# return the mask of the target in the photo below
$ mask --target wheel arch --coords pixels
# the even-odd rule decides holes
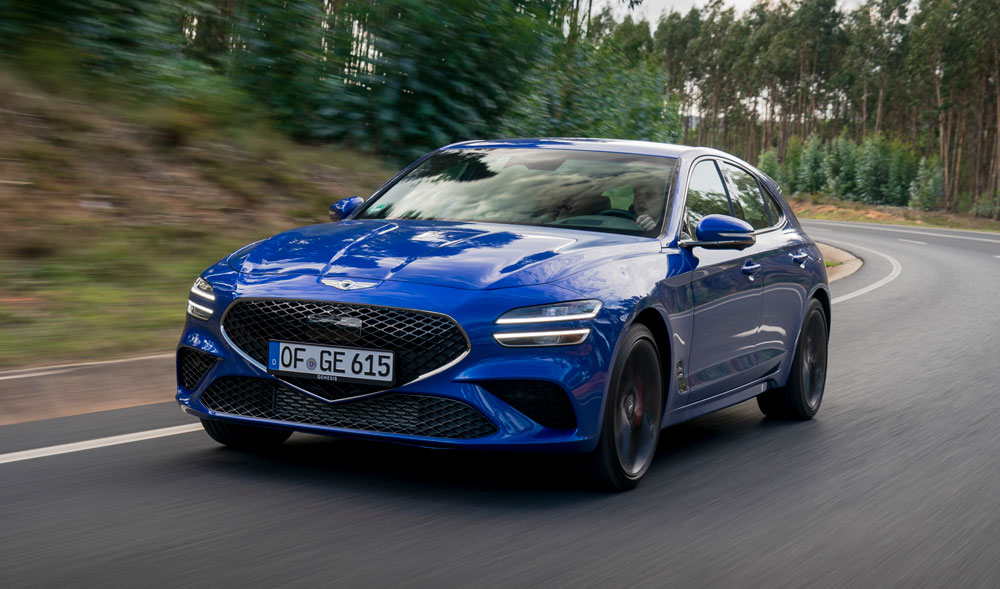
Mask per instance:
[[[811,295],[809,299],[816,299],[821,303],[826,321],[827,327],[827,337],[829,340],[830,329],[831,331],[832,308],[832,303],[828,289],[821,287],[817,287]]]
[[[652,332],[657,349],[660,355],[661,377],[664,385],[663,390],[663,413],[667,412],[667,401],[673,378],[671,336],[667,323],[662,314],[657,308],[651,306],[643,309],[638,313],[630,324],[623,332],[624,334],[631,325],[640,324],[644,326]]]

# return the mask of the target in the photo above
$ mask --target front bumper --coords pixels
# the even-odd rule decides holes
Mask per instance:
[[[553,284],[491,291],[471,291],[387,281],[368,291],[335,291],[321,284],[316,275],[240,275],[223,271],[209,277],[216,289],[215,313],[207,322],[188,317],[177,352],[199,351],[206,367],[192,375],[189,363],[179,362],[177,400],[184,411],[194,416],[311,433],[396,442],[422,446],[556,452],[585,452],[594,449],[600,431],[602,404],[607,384],[607,370],[619,328],[610,313],[585,322],[565,322],[565,328],[591,327],[591,336],[581,345],[562,347],[506,348],[498,344],[492,334],[506,329],[523,331],[526,326],[497,326],[492,321],[510,308],[565,300],[575,296]],[[361,397],[329,401],[269,375],[263,366],[234,345],[218,322],[234,299],[247,298],[287,298],[415,309],[448,315],[460,325],[469,339],[469,350],[459,361],[394,389]],[[496,383],[514,380],[557,385],[564,392],[574,418],[572,428],[544,426],[499,398]],[[229,399],[240,398],[240,405],[219,401],[223,388]],[[427,427],[413,427],[415,416],[426,423]]]

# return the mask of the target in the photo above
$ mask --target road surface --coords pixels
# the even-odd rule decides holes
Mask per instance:
[[[752,401],[665,431],[648,479],[635,491],[612,496],[578,489],[566,459],[431,451],[296,435],[275,453],[260,456],[223,449],[198,431],[39,457],[12,453],[190,424],[191,420],[168,403],[0,427],[0,586],[169,586],[186,585],[485,586],[502,585],[657,586],[996,586],[1000,581],[1000,269],[1000,236],[979,233],[807,221],[808,232],[866,260],[861,271],[835,284],[829,379],[822,409],[811,423],[765,421]]]

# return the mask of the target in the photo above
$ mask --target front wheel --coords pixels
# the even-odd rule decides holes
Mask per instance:
[[[825,388],[828,348],[828,328],[824,311],[819,301],[813,299],[806,313],[788,381],[785,387],[765,392],[757,397],[758,406],[766,416],[780,419],[803,420],[811,419],[817,412],[820,406]]]
[[[276,447],[285,442],[291,434],[291,431],[249,426],[211,419],[202,419],[201,422],[208,435],[221,444],[238,449],[258,451]]]
[[[633,325],[625,335],[625,340],[614,366],[605,406],[601,437],[597,448],[589,458],[591,473],[600,486],[608,490],[622,491],[634,488],[646,473],[655,454],[659,437],[664,400],[659,353],[652,333],[643,325]]]

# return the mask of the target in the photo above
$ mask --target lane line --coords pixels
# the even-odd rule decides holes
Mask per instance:
[[[1000,255],[994,255],[994,257],[1000,259]]]
[[[963,235],[957,235],[941,233],[935,233],[928,230],[923,230],[901,229],[886,227],[869,225],[861,223],[853,223],[845,222],[841,223],[803,219],[804,225],[823,225],[831,227],[847,227],[878,231],[884,231],[906,233],[924,236],[930,236],[955,239],[961,239],[991,243],[1000,244],[1000,239],[993,239]]]
[[[79,442],[4,454],[0,454],[0,464],[9,463],[105,447],[194,432],[202,429],[201,423],[185,425],[146,431]]]
[[[72,369],[62,369],[60,370],[55,370],[23,374],[19,374],[7,376],[0,376],[0,381],[24,378],[28,378],[52,375],[61,374],[72,371]]]
[[[897,238],[898,241],[903,242],[921,245],[927,245],[927,243],[922,241],[913,240],[902,238]]]
[[[841,241],[824,238],[824,241],[829,241],[843,246],[849,251],[856,249],[866,251],[884,258],[889,261],[892,267],[890,273],[878,281],[872,284],[847,294],[836,297],[831,301],[831,305],[846,301],[870,292],[888,284],[894,280],[901,274],[902,268],[901,264],[893,257],[887,254],[861,246]]]
[[[58,365],[35,367],[0,371],[0,376],[24,373],[31,373],[48,371],[59,370],[64,370],[94,366],[106,365],[156,359],[169,358],[174,356],[175,352],[141,356],[111,360],[86,362]]]

